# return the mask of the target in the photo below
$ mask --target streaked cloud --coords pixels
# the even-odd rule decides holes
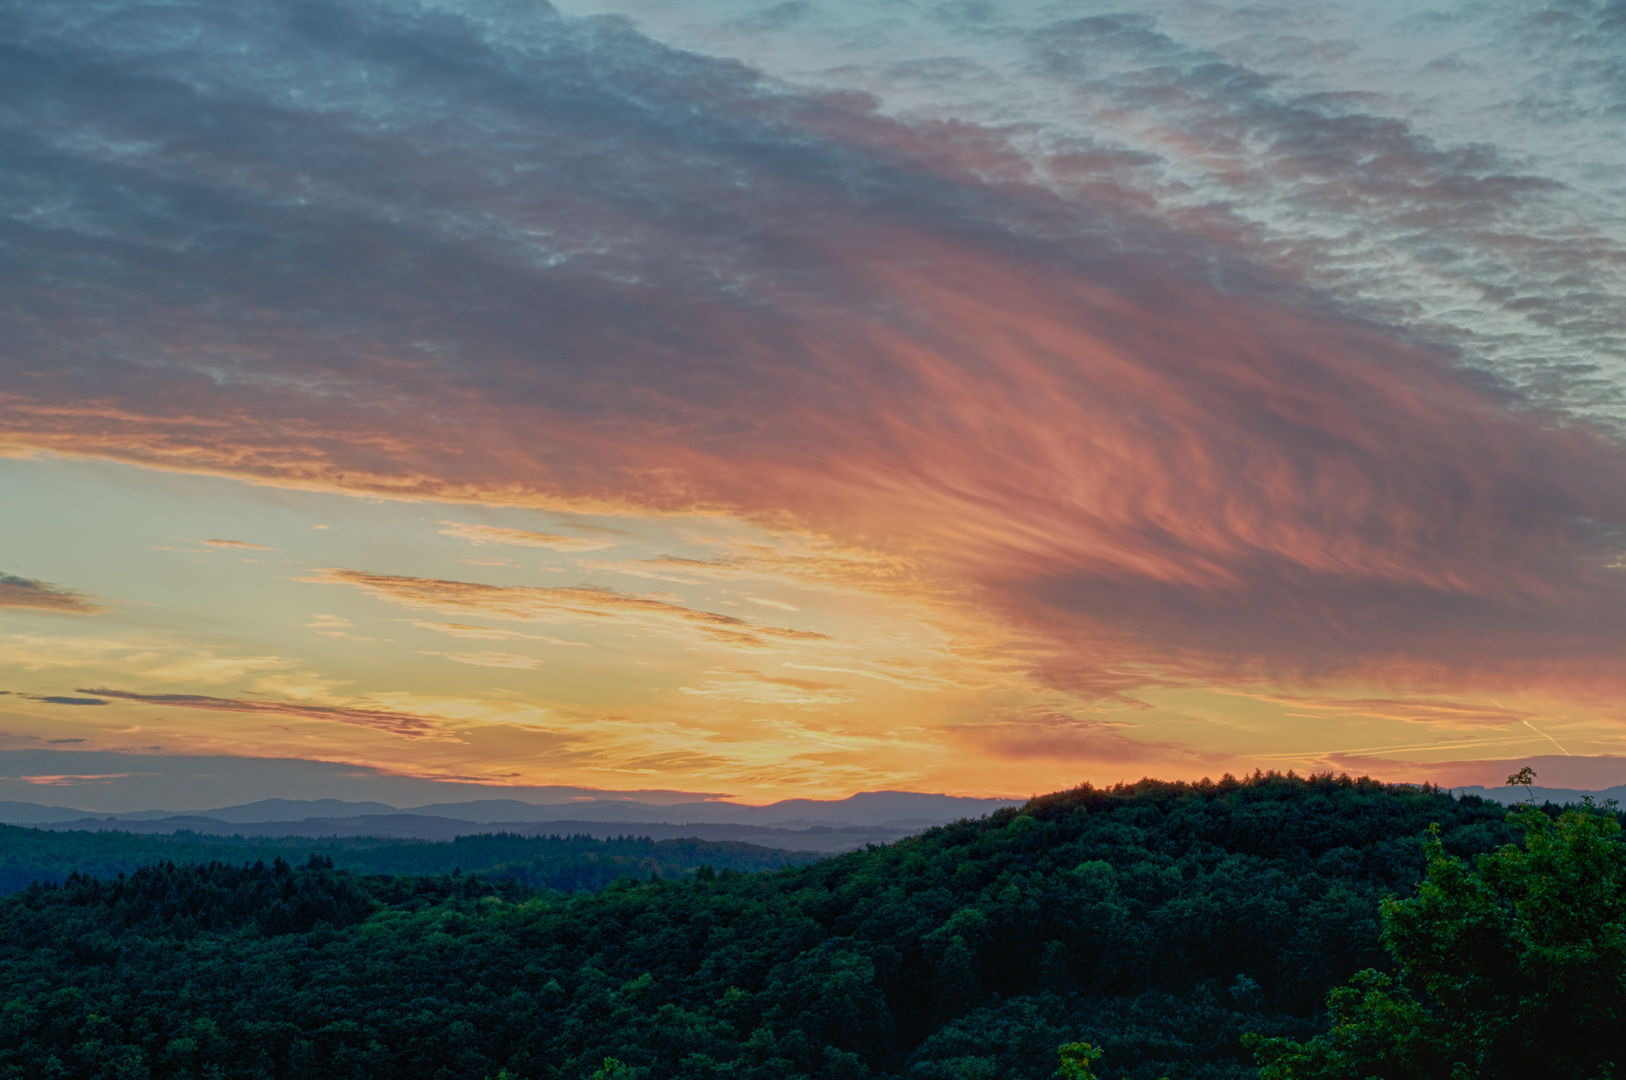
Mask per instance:
[[[490,543],[515,546],[536,547],[565,552],[602,550],[616,545],[617,539],[602,534],[613,534],[613,530],[595,528],[596,536],[570,536],[494,526],[442,521],[440,532],[444,535],[455,536],[479,544]]]
[[[30,785],[63,787],[102,783],[150,774],[124,772],[122,773],[87,774],[51,774],[21,775],[14,778]]]
[[[172,650],[167,650],[165,655],[151,657],[151,663],[136,665],[126,661],[127,666],[138,671],[145,679],[162,684],[217,685],[256,676],[261,681],[278,678],[278,674],[297,666],[291,659],[275,656],[217,656],[206,650],[176,656]]]
[[[0,608],[12,608],[80,614],[94,614],[104,610],[102,606],[81,593],[44,582],[0,573]]]
[[[844,705],[857,700],[861,696],[846,684],[819,680],[770,675],[754,670],[727,670],[708,673],[709,677],[700,686],[679,688],[681,693],[699,697],[786,706],[800,709],[821,708]]]
[[[241,550],[268,551],[275,549],[266,545],[236,540],[222,539],[208,539],[203,542],[207,545],[214,547]]]
[[[513,654],[485,651],[474,653],[433,653],[455,662],[476,666],[522,670],[533,670],[540,666],[540,661],[535,658]]]
[[[501,640],[506,639],[525,638],[531,636],[514,631],[507,631],[466,624],[454,623],[420,622],[412,623],[421,628],[430,629],[456,637],[475,639]]]
[[[1344,698],[1267,693],[1247,695],[1258,700],[1279,704],[1306,716],[1378,717],[1416,724],[1424,724],[1448,728],[1503,728],[1539,719],[1539,715],[1524,709],[1506,707],[1495,701],[1468,702],[1422,696],[1399,698]]]
[[[412,624],[420,628],[434,630],[455,637],[479,640],[535,640],[558,646],[575,647],[590,647],[586,643],[564,640],[545,635],[526,634],[517,631],[496,629],[467,624],[416,621]]]
[[[776,643],[826,640],[826,635],[816,632],[758,625],[734,616],[693,609],[664,599],[629,595],[599,586],[546,587],[498,586],[457,581],[374,574],[355,570],[329,569],[305,580],[353,586],[381,599],[403,606],[452,613],[478,613],[487,617],[546,623],[618,621],[670,636],[698,639],[733,648],[758,649],[771,647]]]
[[[620,799],[664,805],[729,797],[723,791],[667,789],[607,790],[590,786],[524,785],[517,776],[494,782],[489,776],[423,779],[410,769],[388,770],[346,763],[236,754],[186,755],[152,753],[27,749],[0,751],[0,797],[28,801],[34,793],[7,784],[22,776],[57,777],[68,787],[74,773],[88,777],[86,791],[62,794],[67,805],[107,812],[159,808],[181,812],[235,805],[244,801],[244,792],[286,791],[288,798],[336,797],[353,800],[374,800],[405,808],[438,802],[505,797],[552,805],[597,798]]]
[[[312,617],[311,621],[305,624],[306,627],[326,636],[343,637],[350,636],[351,621],[343,617],[323,614],[319,614]]]
[[[65,667],[95,667],[105,664],[129,664],[154,660],[154,652],[146,642],[112,637],[73,636],[69,635],[9,634],[0,636],[0,663],[29,672]]]
[[[238,699],[186,694],[148,694],[102,688],[80,690],[84,694],[154,706],[220,712],[285,716],[308,720],[325,721],[368,728],[411,739],[425,738],[439,733],[438,723],[434,718],[396,711],[318,705],[294,702]]]
[[[923,722],[942,746],[1008,763],[1209,762],[1194,719],[1164,701],[1189,691],[1212,716],[1247,707],[1318,732],[1386,724],[1384,735],[1311,747],[1412,746],[1396,728],[1568,741],[1543,719],[1626,693],[1626,199],[1615,179],[1625,143],[1613,8],[1582,4],[1551,20],[1500,5],[1258,9],[1239,3],[893,5],[577,0],[548,4],[243,0],[220,10],[67,0],[9,5],[0,203],[8,254],[0,271],[0,454],[55,452],[322,492],[441,502],[409,523],[481,549],[391,527],[338,554],[360,519],[322,509],[302,517],[300,566],[369,566],[306,578],[379,601],[454,621],[417,624],[457,638],[576,644],[475,623],[602,625],[725,650],[780,650],[826,687],[700,659],[682,672],[596,671],[571,687],[581,717],[630,686],[710,712],[725,743],[743,711],[846,709],[858,717],[880,693],[954,697]],[[361,614],[281,610],[298,643],[199,646],[0,640],[0,659],[28,672],[97,663],[142,686],[332,702],[420,649],[351,635]],[[849,732],[842,760],[728,750],[639,714],[649,751],[616,750],[628,767],[855,781],[904,769]],[[87,614],[100,609],[82,592],[0,576],[0,609]],[[185,530],[216,550],[293,550],[254,518],[219,515]],[[468,651],[447,660],[528,671],[518,654]],[[454,581],[447,546],[505,585]],[[123,591],[31,561],[35,571],[127,600]],[[157,605],[130,618],[218,627]],[[346,651],[303,660],[313,630]],[[538,575],[567,572],[593,583],[542,588]],[[796,725],[763,738],[801,747]],[[1201,738],[1242,739],[1216,720]]]
[[[1204,757],[1185,746],[1163,740],[1136,739],[1129,724],[1073,716],[1034,707],[1020,714],[987,722],[958,726],[945,734],[973,749],[994,757],[1019,761],[1041,759],[1135,765],[1150,763],[1189,767]],[[1224,755],[1209,755],[1209,761],[1225,761]]]
[[[750,603],[785,611],[796,612],[802,609],[782,601],[748,595],[744,595],[743,599]]]

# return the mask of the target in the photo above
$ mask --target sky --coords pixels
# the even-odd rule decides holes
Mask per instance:
[[[1602,788],[1626,775],[1626,3],[925,0],[432,0],[0,1],[0,797],[110,810],[217,806],[223,793],[344,797],[376,783],[694,793],[754,802],[892,788],[1014,798],[1081,783],[1291,769],[1487,785],[1536,759],[1543,785]]]

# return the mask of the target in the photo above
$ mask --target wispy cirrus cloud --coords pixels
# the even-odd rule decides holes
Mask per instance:
[[[1284,706],[1306,716],[1351,716],[1384,718],[1445,728],[1469,729],[1480,728],[1504,728],[1541,718],[1537,712],[1522,708],[1511,708],[1494,701],[1462,701],[1419,695],[1408,697],[1374,697],[1352,698],[1274,693],[1249,693],[1242,696]]]
[[[956,726],[943,732],[953,740],[999,760],[1056,760],[1110,764],[1136,764],[1160,761],[1166,764],[1186,765],[1224,761],[1225,755],[1200,755],[1187,746],[1161,739],[1136,739],[1131,732],[1133,726],[1120,722],[1085,719],[1039,707],[990,721]]]
[[[306,704],[298,702],[272,701],[185,694],[152,694],[93,687],[78,692],[96,697],[163,707],[232,713],[289,716],[301,719],[331,722],[368,728],[410,739],[428,738],[438,734],[440,724],[436,719],[403,711]]]
[[[545,635],[529,634],[512,630],[504,630],[462,623],[414,621],[412,625],[424,629],[428,629],[459,638],[479,640],[534,640],[557,646],[584,648],[591,647],[584,643],[565,640]]]
[[[695,609],[663,599],[635,596],[598,586],[542,587],[489,585],[457,581],[376,574],[344,569],[329,569],[304,580],[353,586],[380,598],[403,606],[452,613],[478,613],[488,617],[543,623],[617,621],[636,625],[670,636],[699,639],[732,648],[760,649],[783,643],[827,640],[827,636],[817,632],[759,625],[734,616]]]
[[[595,535],[585,536],[571,536],[494,526],[442,521],[440,532],[444,535],[455,536],[479,544],[491,543],[514,546],[539,547],[562,552],[600,550],[615,546],[623,535],[614,530],[598,527],[592,530]]]
[[[1496,7],[1436,27],[1462,63],[1431,70],[1414,52],[1372,54],[1406,22],[1351,28],[1335,10],[1151,4],[1147,11],[921,4],[882,27],[856,5],[818,4],[780,21],[646,9],[642,22],[573,18],[544,5],[247,2],[184,13],[73,1],[9,9],[17,28],[0,211],[6,226],[4,443],[356,491],[656,514],[698,511],[817,539],[798,553],[720,545],[716,559],[625,560],[602,568],[675,580],[780,580],[916,600],[993,618],[1047,686],[1127,704],[1147,686],[1362,683],[1386,688],[1346,707],[1408,722],[1496,726],[1502,714],[1441,704],[1510,685],[1575,696],[1626,690],[1626,451],[1620,442],[1623,216],[1605,167],[1620,101],[1606,9],[1575,10],[1562,31]],[[806,639],[801,632],[606,589],[506,587],[332,570],[324,577],[408,608],[527,622],[610,621],[746,649]],[[1128,752],[1115,729],[1028,719],[989,729],[987,745]],[[611,543],[603,532],[538,532],[454,521],[442,528],[470,542],[585,552]],[[1471,102],[1473,64],[1513,78],[1491,109]]]
[[[838,706],[857,700],[859,696],[847,684],[823,680],[772,675],[751,669],[708,671],[708,677],[699,686],[679,688],[681,693],[699,697],[739,701],[758,704],[773,704],[802,709]]]
[[[266,545],[237,540],[223,539],[207,539],[203,541],[206,545],[213,547],[241,550],[270,551],[275,549]]]
[[[0,608],[11,608],[79,614],[95,614],[105,610],[103,606],[82,593],[44,582],[13,575],[0,574]]]
[[[84,774],[46,774],[20,775],[14,778],[29,785],[40,786],[71,787],[88,784],[105,784],[112,781],[137,777],[155,775],[150,773],[119,772],[118,773]]]
[[[533,670],[540,666],[540,661],[536,658],[513,654],[490,651],[483,651],[474,653],[434,653],[425,655],[438,655],[454,662],[468,665],[516,670]]]

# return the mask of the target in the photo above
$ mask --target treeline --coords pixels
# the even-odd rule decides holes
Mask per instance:
[[[1302,1042],[1323,1030],[1326,993],[1362,968],[1388,968],[1376,918],[1382,897],[1412,894],[1424,868],[1427,828],[1437,822],[1440,850],[1460,856],[1489,851],[1518,837],[1502,806],[1363,780],[1258,776],[1250,780],[1077,789],[899,842],[772,873],[700,872],[684,880],[621,881],[596,894],[542,893],[477,877],[365,876],[318,861],[254,867],[158,867],[118,880],[33,888],[0,902],[0,1077],[452,1078],[838,1080],[879,1074],[929,1080],[1045,1080],[1055,1071],[1057,1045],[1083,1039],[1103,1050],[1107,1076],[1199,1080],[1256,1076],[1244,1032]]]
[[[443,875],[456,871],[514,880],[536,890],[599,890],[618,878],[682,878],[702,866],[752,872],[803,865],[820,857],[812,853],[784,851],[745,843],[626,836],[601,840],[585,836],[522,836],[502,833],[466,836],[446,843],[372,838],[317,839],[206,836],[189,832],[155,836],[113,832],[65,832],[0,825],[0,894],[19,891],[34,882],[61,883],[71,875],[109,878],[160,862],[201,863],[303,862],[313,855],[358,874]]]
[[[1414,897],[1384,900],[1381,919],[1384,948],[1396,965],[1393,973],[1365,970],[1330,995],[1331,1029],[1307,1041],[1244,1036],[1264,1063],[1260,1080],[1525,1080],[1612,1080],[1626,1061],[1626,853],[1620,813],[1587,800],[1556,815],[1526,802],[1509,815],[1523,833],[1521,841],[1469,862],[1451,856],[1436,839],[1429,842],[1426,875]],[[1509,781],[1528,784],[1534,773],[1527,768]]]

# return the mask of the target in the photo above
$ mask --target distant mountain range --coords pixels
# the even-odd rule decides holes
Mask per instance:
[[[376,802],[268,799],[248,804],[181,813],[164,810],[103,814],[72,808],[11,801],[0,802],[0,823],[58,830],[115,831],[149,834],[188,831],[209,835],[336,837],[368,836],[444,840],[475,833],[509,832],[523,835],[578,834],[605,837],[632,833],[657,839],[685,837],[712,840],[736,840],[803,851],[835,852],[891,841],[926,828],[1020,804],[1017,800],[978,799],[911,792],[864,792],[841,800],[790,799],[761,807],[714,801],[664,805],[614,800],[586,799],[556,804],[536,804],[505,798],[399,808]]]
[[[1602,790],[1582,790],[1534,786],[1529,789],[1509,786],[1490,788],[1476,786],[1452,789],[1455,795],[1475,795],[1486,799],[1511,805],[1531,799],[1538,804],[1549,802],[1560,805],[1578,804],[1588,797],[1601,806],[1607,799],[1614,799],[1626,806],[1626,784]]]
[[[446,841],[462,835],[501,832],[530,836],[557,834],[607,837],[633,834],[660,839],[734,840],[787,849],[833,853],[889,841],[955,820],[980,817],[1002,807],[1020,805],[1020,800],[979,799],[902,791],[863,792],[842,800],[790,799],[758,807],[717,800],[667,803],[577,797],[568,801],[536,803],[509,798],[438,803],[403,808],[371,801],[269,799],[206,810],[177,812],[162,809],[109,813],[15,801],[0,801],[0,823],[50,829],[165,834],[186,830],[205,835],[284,837],[381,837]],[[1554,788],[1464,787],[1453,792],[1510,804],[1532,797],[1538,802],[1579,803],[1587,796],[1600,803],[1612,797],[1626,805],[1625,785],[1599,791]]]

